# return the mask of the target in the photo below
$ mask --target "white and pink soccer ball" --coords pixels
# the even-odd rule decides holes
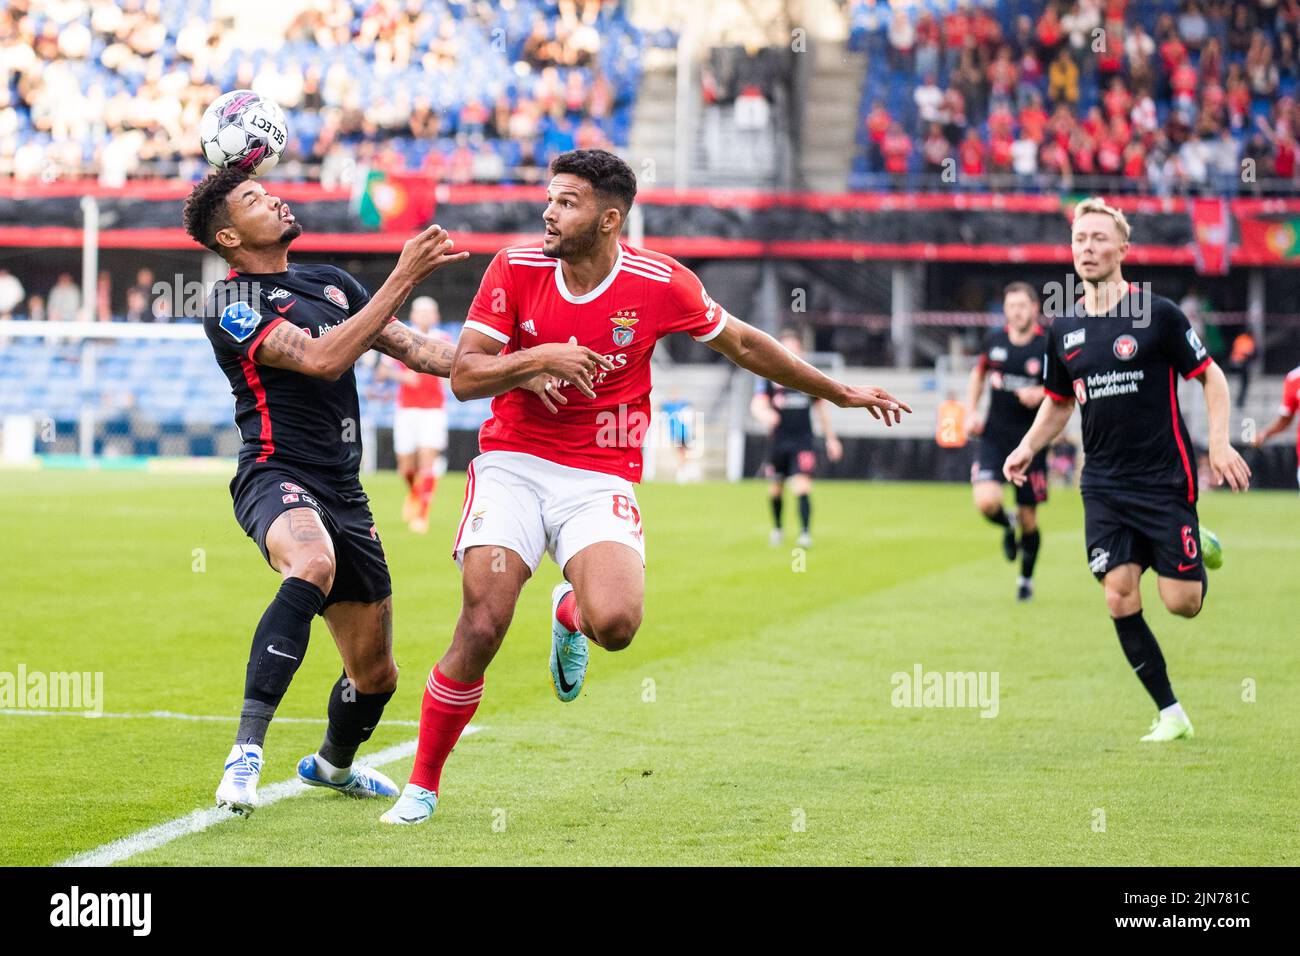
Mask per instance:
[[[277,104],[249,90],[235,90],[222,95],[207,108],[200,123],[200,132],[203,155],[210,164],[217,168],[236,167],[254,176],[264,175],[276,165],[287,143],[287,123],[282,110]]]

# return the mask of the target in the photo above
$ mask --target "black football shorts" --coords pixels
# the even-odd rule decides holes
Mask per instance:
[[[1185,580],[1202,580],[1203,568],[1196,506],[1183,494],[1107,490],[1083,492],[1086,549],[1090,568],[1099,582],[1111,568],[1126,563],[1136,563],[1143,569],[1154,568],[1160,576]]]
[[[816,467],[817,461],[816,453],[811,444],[780,442],[770,446],[764,471],[767,478],[775,480],[783,480],[796,474],[812,475]]]
[[[266,463],[239,470],[230,486],[237,521],[270,563],[266,542],[267,531],[280,515],[294,508],[307,507],[318,513],[333,542],[336,566],[334,581],[324,606],[341,602],[375,603],[391,595],[391,583],[384,553],[365,493],[357,479],[326,480],[280,464]]]
[[[990,481],[1005,482],[1003,466],[1007,457],[1019,443],[1002,440],[997,436],[986,433],[979,440],[971,472],[971,482]],[[1027,472],[1025,482],[1015,489],[1016,504],[1023,506],[1035,506],[1046,502],[1048,495],[1048,476],[1047,449],[1042,449],[1033,459]]]

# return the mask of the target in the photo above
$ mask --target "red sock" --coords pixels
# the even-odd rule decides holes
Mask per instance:
[[[430,472],[423,475],[419,481],[417,493],[419,504],[419,517],[423,518],[427,517],[431,500],[436,484],[434,473]]]
[[[556,611],[556,616],[561,625],[571,631],[582,631],[580,612],[576,600],[575,592],[570,591],[561,599]]]
[[[471,683],[455,681],[443,675],[435,665],[427,681],[422,705],[417,752],[410,782],[421,787],[438,792],[443,767],[465,727],[476,710],[483,691],[483,678]]]

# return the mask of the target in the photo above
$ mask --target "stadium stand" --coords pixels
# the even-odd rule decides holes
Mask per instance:
[[[624,4],[587,0],[523,0],[507,5],[451,0],[323,0],[277,5],[280,15],[290,14],[281,42],[265,49],[233,48],[221,26],[221,0],[99,0],[52,3],[20,0],[0,9],[0,175],[19,179],[96,177],[107,183],[145,175],[193,177],[203,171],[196,132],[203,109],[224,90],[249,87],[278,101],[286,110],[293,135],[280,177],[301,178],[318,173],[327,180],[361,161],[398,171],[427,171],[449,181],[534,181],[553,154],[576,146],[626,146],[645,45],[675,42],[667,30],[646,37],[627,20]]]
[[[177,206],[203,166],[195,128],[203,108],[222,91],[248,85],[286,106],[290,149],[270,178],[311,227],[295,254],[338,261],[372,287],[383,280],[406,232],[357,218],[353,172],[369,166],[436,197],[437,216],[476,257],[534,234],[537,180],[551,154],[574,145],[609,145],[634,161],[643,187],[636,211],[649,242],[695,269],[718,302],[768,330],[793,320],[816,351],[843,364],[850,380],[883,381],[910,395],[918,414],[845,473],[881,473],[895,455],[917,474],[930,473],[934,414],[985,327],[998,321],[1003,284],[1060,280],[1065,222],[1074,197],[1092,190],[1115,198],[1135,225],[1134,265],[1159,293],[1184,301],[1200,288],[1202,334],[1212,354],[1254,382],[1242,416],[1263,420],[1280,376],[1300,356],[1300,316],[1294,312],[1300,204],[1254,198],[1294,194],[1299,0],[1262,4],[1045,0],[715,0],[700,18],[697,0],[428,0],[296,0],[267,9],[266,46],[233,43],[235,0],[15,0],[0,13],[0,319],[83,319],[82,338],[12,325],[0,331],[0,416],[29,415],[53,429],[39,454],[116,457],[232,454],[228,390],[191,318],[152,289],[154,277],[198,286],[225,271],[177,228]],[[656,384],[681,392],[710,427],[706,474],[731,473],[751,383],[710,364],[713,352],[672,338],[659,347]],[[464,312],[482,270],[478,267],[439,278],[437,293],[450,323]],[[365,427],[387,432],[393,410],[363,362],[358,368]],[[98,200],[101,254],[91,267],[81,256],[84,199]],[[449,403],[453,443],[483,421],[486,403]],[[1243,334],[1258,342],[1249,359],[1230,360]],[[850,439],[864,423],[849,415],[836,426]],[[788,18],[798,5],[808,30]]]
[[[876,190],[930,188],[939,182],[960,183],[965,188],[1025,191],[1100,190],[1168,195],[1294,194],[1299,188],[1296,136],[1300,121],[1295,95],[1300,72],[1300,3],[1253,4],[1190,0],[1082,0],[988,3],[945,0],[889,5],[880,0],[853,0],[849,48],[868,53],[851,189]],[[1242,161],[1252,162],[1255,174],[1243,181]]]

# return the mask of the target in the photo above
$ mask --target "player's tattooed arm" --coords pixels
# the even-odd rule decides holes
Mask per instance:
[[[879,388],[850,386],[830,378],[780,344],[775,338],[730,315],[721,332],[707,342],[708,346],[721,353],[737,365],[765,378],[814,397],[824,399],[842,408],[864,407],[874,417],[890,425],[900,422],[902,413],[912,411],[908,405]]]
[[[374,343],[377,350],[398,360],[411,370],[449,379],[456,348],[451,343],[429,336],[392,322]],[[567,404],[567,399],[559,392],[560,381],[542,372],[517,386],[535,393],[549,412],[558,412],[556,403]]]
[[[261,343],[252,357],[258,362],[295,371],[314,377],[337,381],[372,346],[415,286],[442,266],[467,259],[468,253],[451,253],[454,244],[447,232],[435,224],[406,242],[395,269],[366,305],[322,339],[303,336],[302,331],[286,321],[281,322]],[[302,335],[302,343],[291,343],[286,336]]]
[[[308,347],[311,340],[300,328],[287,321],[281,321],[265,338],[256,350],[255,357],[257,362],[271,366],[311,374],[308,359]]]
[[[419,332],[395,322],[386,326],[375,341],[374,348],[383,353],[398,360],[413,371],[445,378],[450,376],[455,347],[449,342]]]
[[[255,361],[264,365],[290,370],[312,377],[335,381],[356,362],[359,355],[352,355],[352,348],[364,346],[362,352],[369,348],[369,341],[363,339],[360,345],[353,346],[350,340],[343,343],[344,348],[338,348],[344,330],[353,323],[354,318],[333,330],[329,336],[320,339],[314,338],[304,329],[286,320],[278,323],[255,350]]]

